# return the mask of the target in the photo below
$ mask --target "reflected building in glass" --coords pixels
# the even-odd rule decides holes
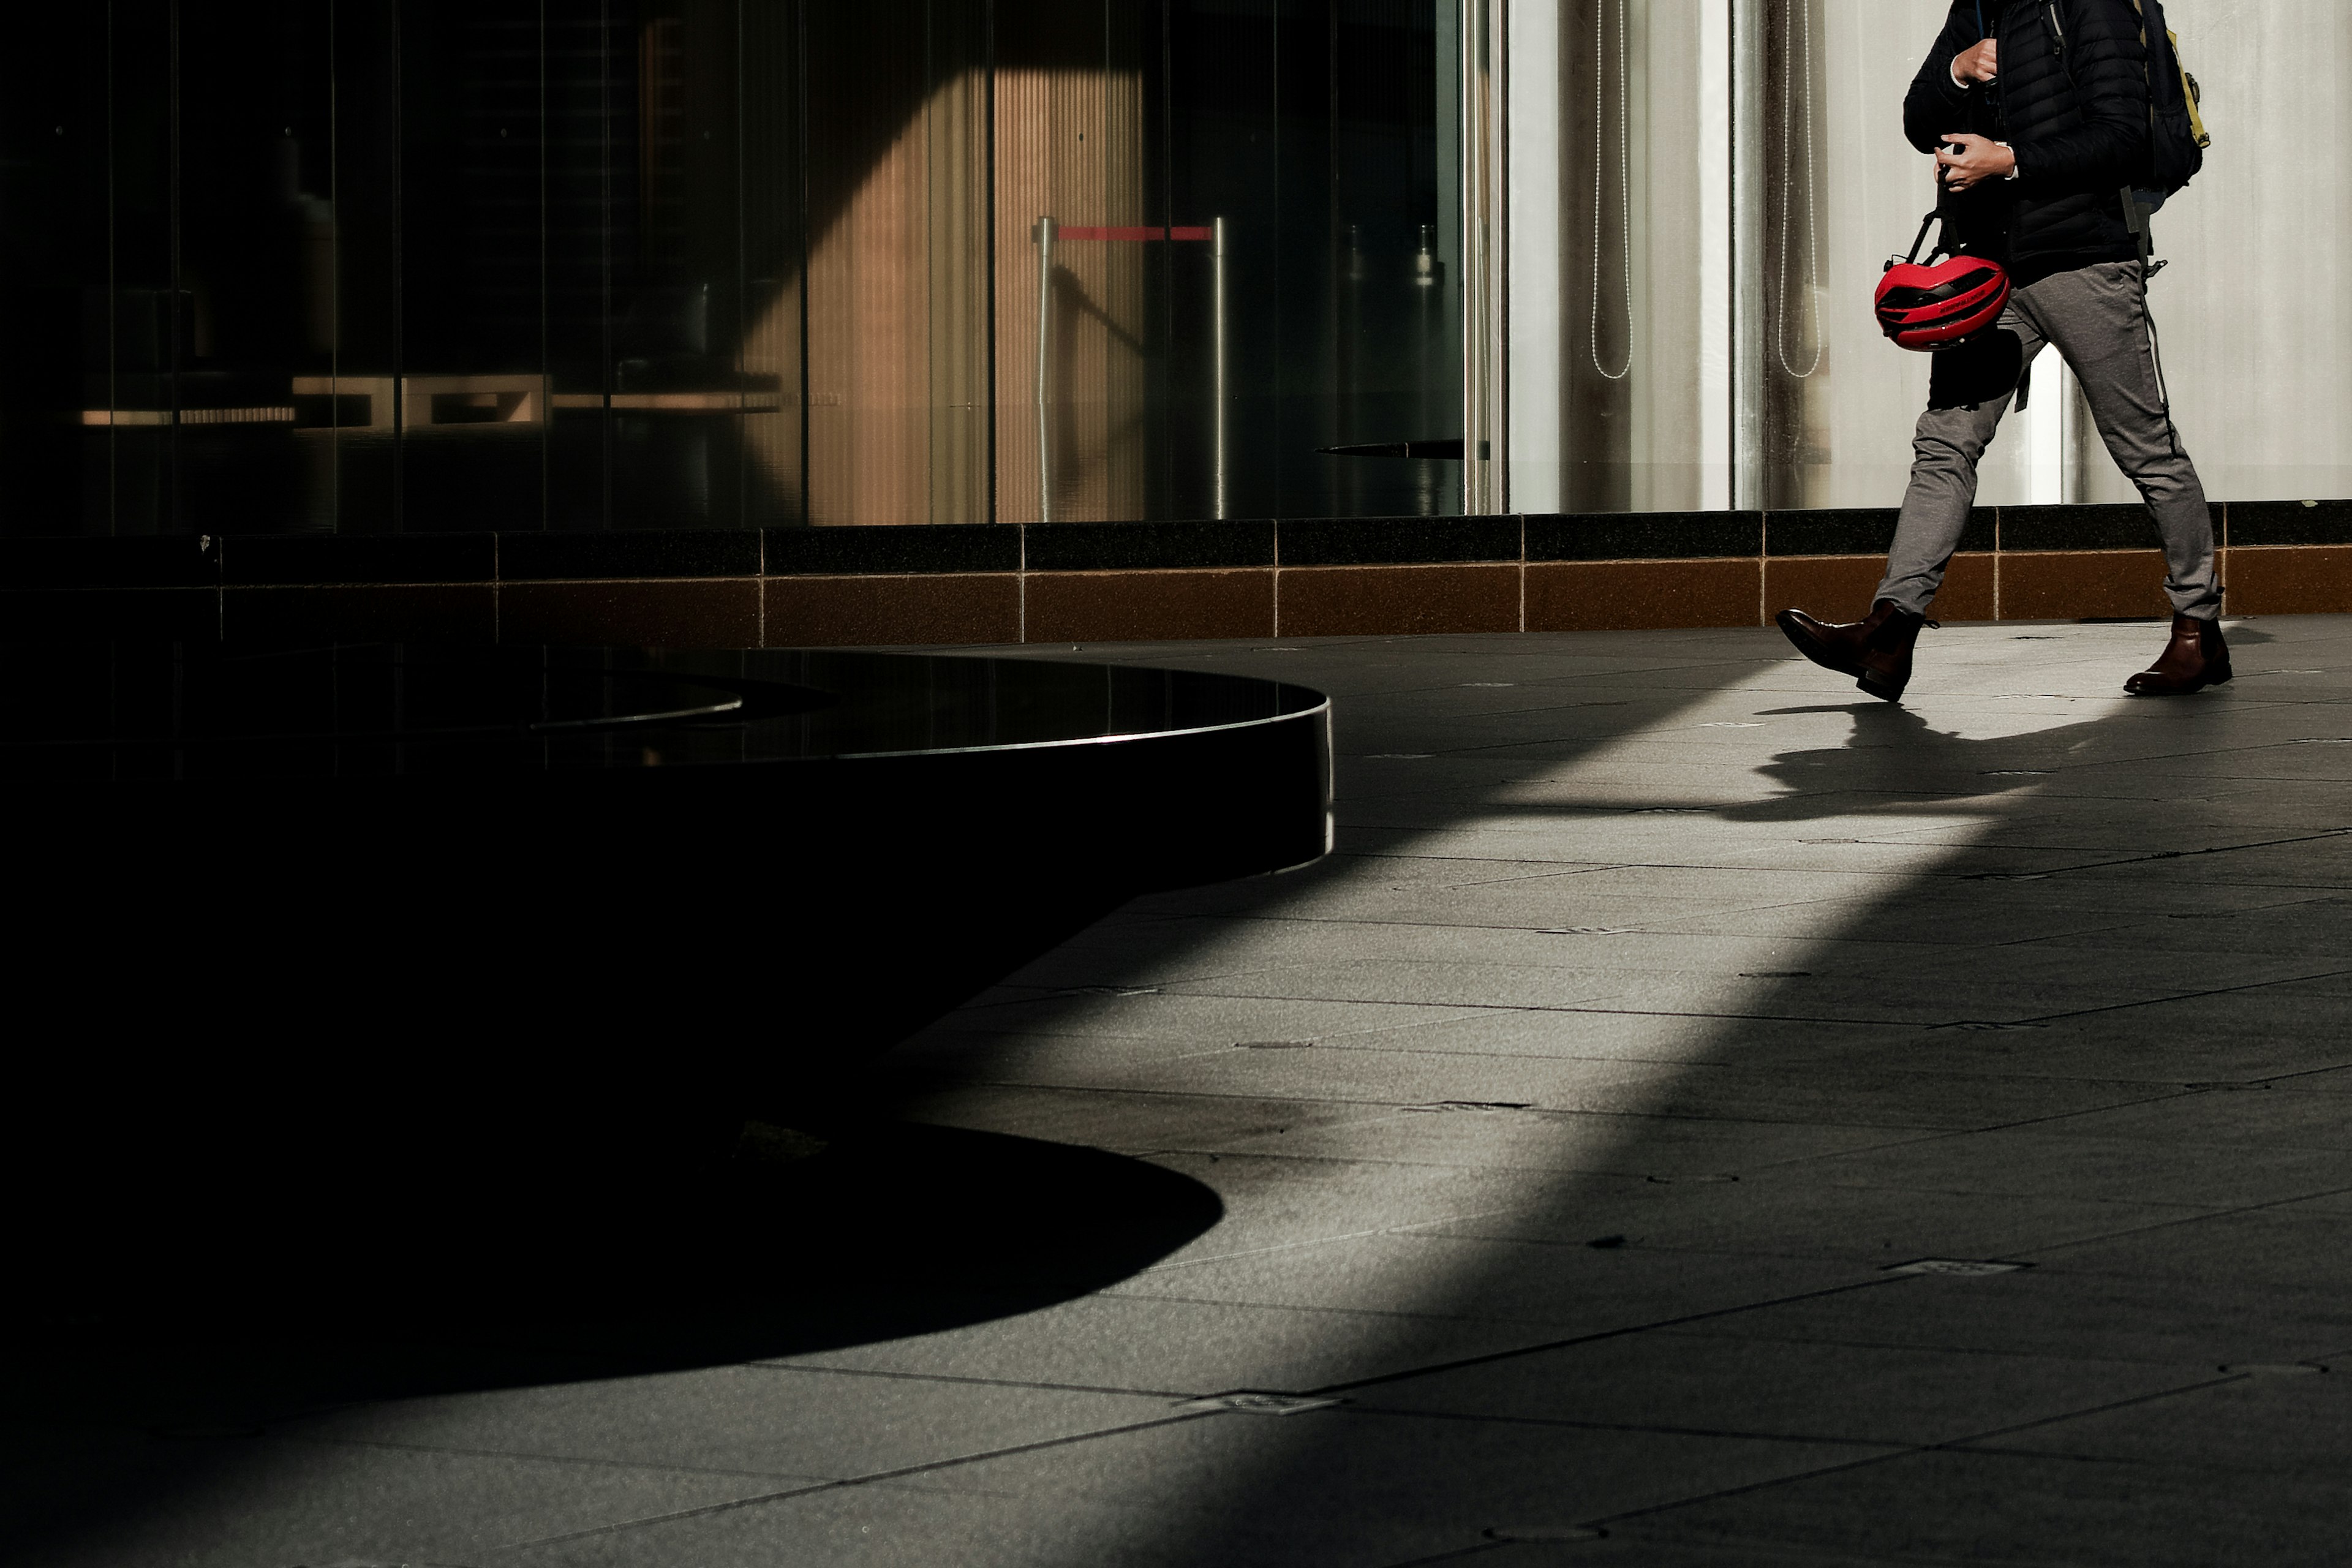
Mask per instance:
[[[1888,507],[1899,499],[1928,365],[1880,342],[1863,301],[1932,199],[1925,163],[1900,138],[1900,99],[1945,0],[265,0],[226,10],[173,0],[104,0],[18,17],[0,121],[0,531],[23,534],[495,531]],[[2175,268],[2156,286],[2181,423],[2219,499],[2343,495],[2352,329],[2330,261],[2347,211],[2327,135],[2352,53],[2352,18],[2322,0],[2174,0],[2221,138],[2206,174],[2160,220]],[[2130,500],[2056,366],[1985,466],[1987,504]]]
[[[1274,3],[891,0],[853,7],[782,0],[344,0],[221,11],[157,0],[119,0],[32,18],[16,47],[7,155],[13,338],[4,486],[10,530],[100,532],[647,528],[1459,511],[1458,464],[1321,456],[1334,445],[1459,437],[1461,344],[1452,98],[1460,49],[1435,0]]]

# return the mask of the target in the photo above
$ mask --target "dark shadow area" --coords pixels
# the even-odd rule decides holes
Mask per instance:
[[[1775,799],[1723,809],[1722,817],[1737,821],[1801,821],[1874,809],[1853,800],[1855,794],[1878,797],[1889,810],[1917,809],[1936,802],[1967,800],[1989,815],[1999,815],[2000,800],[2054,774],[2057,761],[2092,741],[2104,723],[2096,721],[2000,738],[1976,739],[1937,730],[1915,710],[1867,699],[1832,707],[1758,710],[1762,716],[1843,711],[1853,716],[1853,732],[1843,746],[1781,753],[1758,771],[1787,791]]]
[[[326,1172],[283,1170],[251,1190],[205,1194],[210,1221],[159,1186],[144,1215],[155,1234],[118,1233],[139,1251],[144,1283],[94,1300],[58,1279],[13,1314],[46,1344],[41,1364],[14,1380],[18,1415],[113,1418],[162,1428],[242,1427],[328,1405],[476,1388],[627,1375],[835,1349],[1028,1311],[1126,1279],[1204,1231],[1222,1213],[1213,1193],[1188,1177],[1097,1150],[893,1120],[887,1105],[870,1105],[862,1119],[814,1134],[753,1121],[727,1156],[645,1173],[625,1192],[590,1173],[543,1166],[531,1185],[478,1193],[437,1189],[426,1151],[379,1155],[410,1163],[405,1181],[360,1184]]]
[[[435,1190],[432,1148],[377,1145],[343,1151],[352,1166],[398,1163],[408,1174],[365,1194],[336,1170],[281,1168],[243,1193],[206,1184],[203,1201],[176,1213],[165,1183],[143,1215],[153,1234],[119,1228],[113,1242],[136,1255],[136,1270],[94,1299],[84,1279],[41,1269],[38,1289],[14,1293],[12,1331],[37,1350],[11,1379],[8,1418],[68,1432],[112,1429],[112,1438],[51,1454],[45,1488],[7,1487],[0,1523],[13,1555],[75,1539],[94,1519],[123,1517],[239,1461],[238,1442],[275,1422],[352,1403],[660,1373],[772,1358],[923,1333],[1043,1308],[1110,1285],[1151,1264],[1217,1223],[1222,1206],[1206,1186],[1149,1163],[1089,1149],[894,1121],[880,1108],[826,1140],[753,1122],[730,1156],[647,1173],[626,1192],[552,1165],[508,1189]]]
[[[0,1119],[0,1182],[23,1201],[10,1257],[39,1286],[0,1310],[49,1348],[11,1402],[20,1419],[230,1427],[339,1401],[740,1362],[923,1331],[1032,1309],[1123,1279],[1215,1222],[1217,1200],[1193,1181],[1093,1150],[900,1123],[871,1069],[888,1046],[1142,890],[1312,860],[1327,842],[1328,727],[1320,695],[1265,681],[1071,664],[888,655],[363,647],[280,649],[121,644],[24,651],[0,698],[0,802],[33,829],[14,869],[18,907],[40,917],[11,955],[49,1002]]]

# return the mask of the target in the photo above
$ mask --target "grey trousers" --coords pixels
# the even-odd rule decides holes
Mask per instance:
[[[2020,376],[2046,344],[2054,344],[2078,378],[2106,448],[2143,497],[2161,533],[2168,571],[2166,588],[2176,612],[2210,620],[2221,608],[2210,514],[2199,476],[2166,417],[2158,391],[2138,264],[2115,261],[2057,274],[2015,292],[1995,333],[1937,355],[1929,406],[1916,426],[1913,468],[1885,577],[1875,595],[1916,614],[1926,614],[1961,536],[1978,489],[1978,464],[2010,405]]]

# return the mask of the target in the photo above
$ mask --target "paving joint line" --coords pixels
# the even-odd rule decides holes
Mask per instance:
[[[1696,1437],[1753,1442],[1882,1449],[1900,1446],[1896,1440],[1814,1434],[1768,1432],[1635,1422],[1611,1422],[1351,1404],[1335,1408],[1332,1413],[1342,1417],[1367,1416],[1507,1426],[1524,1426],[1572,1430]]]
[[[2209,1091],[2176,1085],[2168,1091],[2090,1108],[2055,1111],[2043,1115],[1958,1129],[1936,1130],[1908,1142],[1924,1142],[2021,1130],[2095,1115],[2190,1098]],[[1850,1153],[1868,1151],[1840,1151],[1826,1153],[1799,1156],[1772,1169],[1818,1160],[1841,1158]],[[1927,1191],[1944,1191],[1948,1189],[1931,1188]]]
[[[1566,1015],[1669,1017],[1850,1026],[1881,1029],[1911,1028],[1928,1030],[1949,1026],[1947,1023],[1874,1017],[1841,1017],[1790,1014],[1693,1011],[1658,1008],[1611,1008],[1583,1004],[1558,1005],[1525,1004],[1486,1004],[1462,1002],[1437,1004],[1292,994],[1248,994],[1201,992],[1182,994],[1235,1002],[1286,1002],[1383,1006],[1455,1006],[1475,1013],[1518,1012]]]
[[[2352,828],[2336,828],[2315,833],[2246,844],[2186,850],[2158,851],[2074,866],[2057,868],[2040,875],[2053,876],[2085,870],[2236,853],[2252,849],[2321,842],[2352,836]]]
[[[878,1369],[811,1365],[787,1360],[763,1359],[740,1364],[765,1372],[789,1372],[951,1384],[1172,1399],[1195,1397],[1188,1391],[1097,1386],[940,1373],[917,1373]]]
[[[1832,1127],[1917,1132],[1931,1136],[1960,1135],[1981,1131],[1999,1131],[2001,1127],[1953,1129],[1864,1121],[1842,1122],[1701,1114],[1691,1112],[1538,1106],[1511,1107],[1531,1116],[1569,1117],[1618,1117],[1652,1121],[1766,1127]],[[1129,1086],[1087,1086],[993,1079],[957,1080],[956,1089],[1044,1089],[1064,1093],[1129,1094],[1243,1100],[1287,1106],[1366,1106],[1402,1115],[1412,1111],[1413,1102],[1335,1100],[1142,1089]],[[1183,1151],[1241,1158],[1275,1157],[1273,1152],[1190,1149]],[[2132,1101],[2098,1110],[2124,1109],[2144,1101]],[[1390,1120],[1385,1114],[1370,1120]]]
[[[1532,1318],[1501,1317],[1467,1312],[1447,1312],[1360,1307],[1346,1307],[1228,1297],[1196,1297],[1171,1291],[1128,1290],[1113,1285],[1096,1293],[1099,1299],[1168,1303],[1358,1319],[1372,1319],[1415,1323],[1520,1324],[1538,1327],[1545,1321]]]
[[[2178,1356],[2117,1355],[2050,1352],[2032,1349],[1993,1349],[1983,1346],[1935,1341],[1866,1338],[1851,1335],[1780,1333],[1738,1336],[1740,1342],[1927,1353],[1940,1356],[2032,1361],[2061,1360],[2088,1364],[2113,1364],[2134,1368],[2169,1368],[2179,1371],[2183,1363]],[[1669,1328],[1663,1331],[1671,1336],[1684,1331]]]
[[[1384,1568],[1428,1568],[1434,1564],[1456,1562],[1502,1550],[1517,1542],[1492,1539],[1466,1547],[1385,1565]]]
[[[1343,1393],[1513,1360],[1580,1345],[1629,1337],[1686,1323],[1712,1321],[1799,1302],[1904,1283],[1916,1277],[1884,1275],[1778,1298],[1561,1338],[1519,1348],[1451,1360],[1323,1386],[1307,1392],[1318,1396]]]
[[[2031,1024],[2046,1024],[2137,1008],[2243,993],[2352,975],[2352,968],[2339,968],[2309,974],[2247,983],[2242,985],[2221,987],[2042,1016],[2017,1022]]]
[[[581,1468],[778,1480],[797,1479],[816,1487],[829,1484],[830,1479],[820,1476],[796,1476],[791,1472],[607,1458],[594,1456],[551,1454],[524,1449],[489,1448],[463,1445],[401,1441],[396,1439],[280,1434],[278,1441],[321,1447],[387,1450],[396,1452],[458,1456]]]
[[[2315,1199],[2352,1194],[2352,1186],[2329,1188],[2197,1214],[2178,1215],[2106,1233],[2051,1243],[2032,1250],[2035,1253],[2051,1253],[2212,1220],[2244,1216],[2310,1202]],[[2029,1257],[2032,1253],[2019,1253],[2019,1257]]]
[[[2343,1073],[2352,1068],[2352,1059],[2331,1066],[2307,1068],[2295,1071],[2241,1080],[2247,1084],[2258,1084],[2266,1088],[2273,1084],[2294,1085],[2298,1079]],[[2210,1082],[2225,1082],[2231,1080],[2206,1080]]]
[[[2177,1397],[2182,1394],[2246,1381],[2250,1374],[2240,1373],[2202,1380],[2178,1387],[2067,1412],[1933,1444],[1906,1445],[1890,1453],[1875,1455],[1787,1477],[1730,1488],[1583,1521],[1589,1528],[1599,1528],[1807,1482],[1927,1454],[1956,1451],[1987,1440]]]
[[[709,1517],[782,1500],[872,1485],[1024,1454],[1072,1446],[1108,1437],[1202,1419],[1213,1412],[1186,1412],[1150,1420],[1045,1439],[752,1496],[504,1543],[490,1550],[503,1554],[691,1519]]]

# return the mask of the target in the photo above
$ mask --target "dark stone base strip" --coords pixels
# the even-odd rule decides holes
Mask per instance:
[[[1763,626],[1789,605],[1842,619],[1865,613],[1895,518],[1890,510],[1211,522],[963,525],[560,535],[356,535],[0,540],[0,637],[14,642],[142,638],[511,640],[722,646],[906,646]],[[1971,522],[1934,612],[1951,621],[2129,618],[2167,614],[2152,525],[2137,506],[1987,509]],[[2352,613],[2352,501],[2234,503],[2216,509],[2231,614]]]

